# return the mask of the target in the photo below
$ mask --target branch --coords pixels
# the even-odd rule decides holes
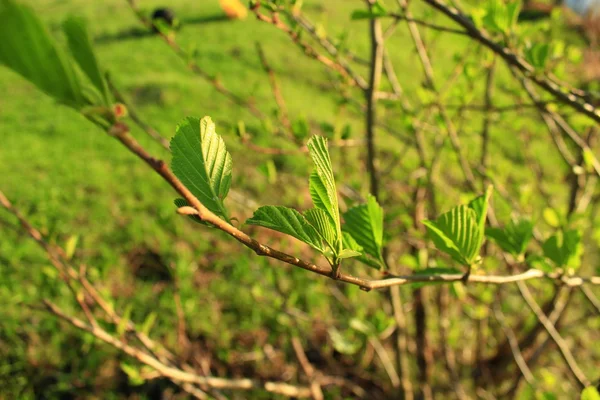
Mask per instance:
[[[600,123],[600,110],[574,93],[571,89],[565,93],[558,83],[546,76],[536,72],[535,68],[528,63],[512,50],[497,43],[484,31],[478,29],[468,17],[455,8],[447,4],[442,0],[422,0],[426,3],[438,10],[458,24],[462,26],[470,37],[476,40],[504,59],[507,64],[516,68],[530,80],[543,89],[570,107]]]
[[[590,382],[578,365],[567,344],[558,332],[556,328],[540,308],[531,294],[525,283],[521,281],[517,283],[517,286],[527,304],[547,331],[559,348],[560,352],[568,366],[570,371],[579,383],[581,389],[590,385]]]
[[[260,4],[252,9],[258,20],[271,24],[280,30],[286,33],[299,48],[303,50],[306,55],[320,62],[329,68],[337,72],[344,77],[363,90],[366,88],[366,84],[363,78],[356,74],[352,70],[348,68],[347,64],[342,65],[339,61],[331,59],[319,53],[311,46],[306,42],[301,39],[297,32],[291,28],[281,20],[278,13],[274,12],[270,17],[259,12]]]
[[[181,382],[192,383],[216,389],[245,390],[261,389],[271,393],[277,394],[289,397],[311,397],[311,392],[309,388],[296,386],[281,382],[271,382],[273,381],[262,382],[250,379],[227,379],[215,377],[207,377],[201,376],[168,366],[164,364],[152,356],[114,337],[100,327],[93,327],[78,319],[68,315],[54,304],[48,301],[44,301],[46,308],[53,314],[79,329],[89,333],[100,340],[119,350],[140,362],[152,368],[165,377],[176,382]]]

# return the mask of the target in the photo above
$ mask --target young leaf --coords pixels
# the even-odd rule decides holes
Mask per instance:
[[[232,160],[223,140],[215,131],[215,126],[210,117],[205,117],[201,119],[188,117],[177,126],[176,133],[171,142],[170,146],[172,153],[172,170],[182,183],[211,211],[223,219],[228,220],[228,214],[223,202],[228,193],[231,182]]]
[[[527,220],[521,220],[517,222],[511,221],[504,229],[498,228],[487,228],[485,232],[487,237],[491,238],[493,240],[505,251],[515,256],[519,256],[524,254],[533,235],[533,224]]]
[[[311,196],[316,207],[326,212],[331,219],[335,228],[336,238],[334,253],[337,253],[342,250],[342,238],[338,202],[336,187],[330,158],[327,146],[327,140],[320,136],[314,136],[306,143],[315,167],[315,171],[311,174],[309,186]]]
[[[467,205],[461,205],[441,215],[434,221],[425,220],[423,223],[427,228],[429,234],[437,248],[451,256],[456,261],[463,265],[468,266],[472,265],[475,261],[479,251],[483,233],[479,230],[477,213]]]
[[[257,225],[290,235],[308,244],[320,252],[326,251],[322,242],[322,238],[316,230],[301,213],[293,209],[281,206],[263,206],[254,212],[254,216],[247,220],[245,224]]]
[[[359,245],[363,248],[366,253],[378,260],[383,264],[382,252],[383,240],[383,210],[379,205],[374,196],[369,195],[366,204],[360,205],[349,209],[344,215],[344,230],[352,236]]]
[[[338,258],[341,259],[356,257],[358,257],[362,255],[362,253],[361,252],[346,248],[345,248],[338,254]]]
[[[321,209],[317,208],[313,208],[307,211],[303,214],[307,220],[315,229],[320,236],[328,246],[333,250],[336,239],[336,235],[335,228],[326,212]]]
[[[479,196],[471,201],[468,206],[475,211],[477,219],[477,224],[478,228],[481,233],[481,241],[478,246],[481,247],[483,240],[484,236],[483,234],[485,230],[485,225],[487,217],[487,213],[489,201],[493,190],[493,186],[489,185],[484,195]]]
[[[554,262],[557,267],[578,268],[581,263],[581,257],[583,250],[581,242],[581,232],[577,230],[570,230],[566,231],[560,231],[546,240],[543,244],[542,247],[544,254],[547,258]]]
[[[343,246],[345,249],[349,249],[361,254],[356,256],[356,259],[366,265],[376,269],[380,269],[384,267],[384,264],[382,260],[372,258],[372,257],[365,253],[363,249],[348,232],[343,232]]]
[[[77,17],[71,16],[63,23],[63,29],[67,37],[69,47],[74,58],[83,72],[84,72],[101,95],[106,106],[110,105],[110,98],[106,81],[100,69],[93,49],[91,40],[89,36],[83,19]]]
[[[2,0],[0,4],[0,53],[0,63],[5,65],[32,83],[45,93],[62,103],[78,109],[85,105],[82,85],[78,78],[71,61],[52,38],[40,20],[30,8],[10,0]]]

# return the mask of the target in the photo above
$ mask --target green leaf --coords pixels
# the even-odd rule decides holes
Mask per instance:
[[[379,261],[383,264],[382,250],[383,244],[383,210],[373,195],[368,195],[367,203],[349,209],[344,215],[344,230],[349,233],[364,250],[368,254]]]
[[[128,377],[129,383],[133,386],[140,386],[144,384],[145,380],[142,376],[138,369],[124,362],[123,361],[120,365],[122,370]]]
[[[537,70],[543,70],[548,62],[550,55],[550,43],[542,43],[536,42],[525,47],[525,59]]]
[[[347,249],[343,249],[338,255],[338,258],[341,259],[356,257],[358,257],[362,255],[362,253],[361,252],[346,248]]]
[[[441,215],[434,221],[422,221],[427,228],[429,234],[437,248],[449,255],[456,261],[465,266],[469,266],[475,263],[481,245],[483,233],[479,230],[478,223],[478,215],[473,209],[466,205],[461,205]]]
[[[59,102],[78,109],[85,105],[82,85],[78,78],[72,62],[52,38],[40,20],[30,8],[16,3],[10,0],[2,0],[0,4],[0,53],[0,62],[22,76],[50,96]]]
[[[333,250],[336,239],[336,235],[335,228],[332,223],[327,213],[321,209],[317,208],[313,208],[304,212],[304,216],[306,219],[315,229],[324,242]]]
[[[98,64],[86,26],[85,21],[81,18],[70,16],[63,24],[63,29],[67,37],[68,45],[75,60],[81,69],[86,75],[102,96],[105,106],[109,106],[111,102],[107,84]]]
[[[581,400],[600,400],[600,394],[596,388],[592,386],[587,386],[581,393]]]
[[[505,251],[515,256],[519,256],[524,254],[533,235],[533,224],[528,220],[523,219],[517,222],[511,221],[504,229],[498,228],[488,228],[485,232],[487,237],[493,240]]]
[[[315,171],[310,175],[309,190],[315,207],[321,209],[327,213],[335,228],[336,236],[336,242],[333,249],[334,253],[339,253],[342,249],[342,238],[337,193],[331,162],[327,146],[327,140],[320,136],[314,136],[306,143],[315,167]]]
[[[384,267],[384,265],[382,261],[373,258],[365,253],[363,249],[348,232],[343,232],[343,245],[345,249],[349,249],[362,254],[356,257],[357,260],[368,266],[376,269],[380,269]]]
[[[231,184],[232,160],[223,140],[215,131],[215,126],[210,117],[205,117],[200,120],[198,118],[188,117],[177,126],[176,133],[171,142],[170,146],[172,153],[172,170],[178,178],[198,199],[208,209],[225,220],[229,220],[228,213],[223,203]]]
[[[480,238],[479,247],[481,247],[483,241],[486,221],[487,217],[487,212],[489,203],[493,190],[493,186],[489,185],[487,189],[485,194],[477,197],[470,202],[468,206],[475,211],[477,220],[477,225],[479,230],[482,234]]]
[[[552,227],[557,228],[562,225],[561,224],[561,218],[557,211],[551,208],[545,208],[543,211],[543,217],[545,221],[548,225]]]
[[[71,235],[68,239],[65,245],[65,255],[67,260],[71,260],[75,252],[77,245],[79,237],[78,235]]]
[[[245,224],[257,225],[290,235],[308,244],[315,249],[321,252],[325,251],[321,237],[316,230],[301,213],[293,209],[281,206],[263,206],[254,212],[254,216],[247,220]]]
[[[553,261],[556,266],[561,267],[578,269],[581,263],[581,258],[583,251],[583,247],[581,243],[581,232],[577,230],[570,230],[566,231],[560,231],[549,238],[543,243],[542,248],[544,252],[544,256]]]

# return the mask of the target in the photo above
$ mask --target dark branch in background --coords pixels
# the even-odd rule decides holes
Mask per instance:
[[[279,110],[279,115],[282,125],[286,127],[288,131],[291,131],[291,125],[287,109],[284,98],[281,92],[281,90],[276,78],[275,73],[268,62],[264,53],[264,51],[260,43],[256,41],[256,49],[263,68],[267,74],[269,79],[275,101]]]
[[[470,37],[476,40],[484,45],[505,60],[508,65],[516,68],[530,80],[550,94],[572,108],[598,122],[600,122],[600,111],[590,103],[582,99],[579,95],[581,93],[574,93],[570,89],[566,94],[559,84],[549,77],[540,74],[530,65],[512,50],[497,43],[484,31],[479,30],[468,17],[455,8],[447,4],[441,0],[421,0],[423,1],[441,12],[455,22],[463,27]]]
[[[272,13],[270,17],[260,12],[260,5],[258,4],[252,9],[258,20],[271,24],[288,35],[295,44],[308,56],[318,61],[333,70],[337,72],[342,76],[363,90],[366,88],[366,84],[361,76],[356,74],[351,70],[347,69],[347,64],[342,65],[339,61],[331,59],[319,53],[309,44],[305,41],[301,39],[297,32],[291,28],[281,20],[277,12]]]

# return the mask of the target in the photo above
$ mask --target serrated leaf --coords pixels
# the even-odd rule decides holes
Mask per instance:
[[[78,109],[85,105],[82,85],[78,78],[75,70],[71,61],[50,35],[41,21],[29,7],[17,3],[10,0],[5,0],[0,3],[0,55],[0,63],[6,66],[22,76],[57,101]]]
[[[334,253],[341,251],[341,246],[342,238],[338,202],[335,180],[332,169],[332,165],[327,147],[327,140],[320,136],[314,136],[306,143],[315,166],[315,170],[310,177],[309,187],[311,196],[315,207],[319,208],[326,212],[331,219],[335,228],[336,234],[336,240]]]
[[[102,96],[104,101],[104,105],[109,106],[111,102],[107,84],[98,64],[86,26],[85,21],[79,17],[70,16],[63,24],[63,29],[67,37],[67,43],[75,60],[81,69]]]
[[[132,305],[131,303],[126,306],[126,307],[120,320],[116,328],[117,336],[122,337],[126,331],[129,323],[130,323],[130,318],[132,310]]]
[[[472,265],[475,261],[479,251],[483,233],[479,231],[476,212],[470,207],[465,205],[461,205],[441,215],[434,221],[427,220],[422,222],[426,227],[431,238],[438,249],[449,255],[456,261],[463,265],[468,266]]]
[[[229,190],[231,182],[232,162],[231,157],[227,150],[223,139],[216,133],[215,126],[210,117],[205,117],[201,119],[188,117],[177,126],[176,133],[172,140],[170,145],[172,153],[172,170],[181,182],[211,211],[225,220],[229,220],[227,211],[223,203]]]
[[[555,265],[559,267],[578,268],[581,263],[581,257],[583,250],[581,242],[581,232],[577,230],[570,230],[566,231],[560,231],[553,235],[544,242],[542,246],[544,256],[553,261]]]
[[[363,249],[348,232],[343,232],[343,246],[345,249],[349,249],[362,254],[356,257],[357,260],[368,266],[376,269],[380,269],[384,267],[383,261],[373,258],[365,253]]]
[[[312,247],[321,252],[325,251],[321,237],[314,228],[301,213],[293,209],[281,206],[263,206],[254,212],[254,216],[247,220],[246,224],[256,225],[271,229],[294,237],[308,244]]]
[[[349,209],[344,215],[344,230],[350,234],[366,253],[378,260],[382,261],[383,233],[383,210],[377,202],[374,196],[368,195],[367,203]]]
[[[468,205],[476,214],[477,226],[480,233],[478,237],[479,243],[478,241],[477,248],[479,249],[483,243],[484,237],[485,227],[487,216],[487,212],[489,204],[493,189],[493,185],[489,185],[487,189],[485,194],[477,197],[471,201]]]
[[[304,215],[307,220],[315,229],[320,236],[330,248],[334,249],[336,239],[336,235],[335,228],[332,223],[327,213],[321,209],[317,208],[312,208],[312,209],[305,211]]]
[[[505,251],[515,256],[518,256],[524,254],[533,235],[533,224],[527,220],[521,220],[517,222],[511,221],[505,228],[490,228],[486,229],[486,236],[493,240]]]

